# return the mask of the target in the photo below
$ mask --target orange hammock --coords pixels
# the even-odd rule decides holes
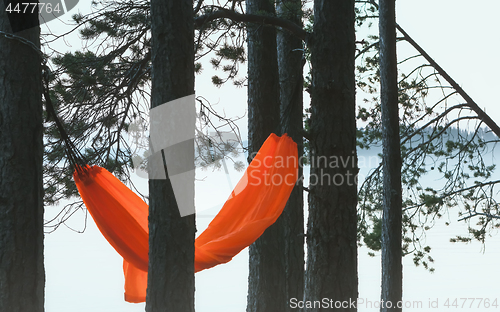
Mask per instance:
[[[281,137],[271,134],[265,142],[224,205],[205,231],[199,235],[195,241],[195,273],[229,261],[242,250],[254,242],[268,227],[274,223],[282,212],[297,179],[298,169],[297,145],[286,134]],[[82,199],[101,232],[108,241],[124,259],[125,289],[125,300],[129,302],[144,302],[146,296],[148,261],[148,205],[108,171],[99,166],[78,167],[74,174],[74,179]]]

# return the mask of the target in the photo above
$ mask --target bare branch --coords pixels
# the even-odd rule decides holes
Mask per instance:
[[[444,77],[450,84],[466,101],[469,107],[476,112],[480,119],[484,121],[487,126],[500,138],[500,127],[491,119],[489,115],[484,112],[464,90],[448,75],[446,71],[437,64],[411,37],[397,24],[396,25],[397,29],[404,35],[406,39],[416,50],[420,52],[425,59],[438,71],[440,75]]]

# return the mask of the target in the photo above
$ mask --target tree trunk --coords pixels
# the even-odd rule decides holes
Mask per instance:
[[[194,256],[195,218],[193,214],[181,218],[173,190],[171,180],[167,178],[166,180],[149,180],[149,190],[150,194],[149,203],[149,263],[146,311],[151,312],[165,311],[172,312],[194,312]],[[171,101],[194,94],[194,34],[193,5],[192,0],[151,0],[152,32],[152,94],[151,107],[154,108]],[[192,186],[194,190],[194,170],[192,180]]]
[[[274,27],[255,24],[247,24],[248,48],[248,117],[249,139],[249,158],[253,158],[271,132],[279,132],[279,88],[276,43],[276,31]],[[287,305],[287,300],[285,290],[285,249],[282,232],[280,227],[273,225],[267,229],[257,241],[249,247],[249,274],[247,308],[247,312],[276,311],[284,311]],[[264,0],[246,0],[247,13],[262,14],[274,14],[274,1]]]
[[[395,0],[379,0],[380,65],[381,103],[383,147],[383,202],[382,235],[381,241],[382,281],[381,302],[386,303],[380,308],[381,312],[396,311],[403,311],[397,307],[397,303],[402,300],[402,201],[401,178],[401,162],[399,128],[397,71],[396,42]]]
[[[42,178],[43,163],[43,139],[41,87],[41,57],[34,48],[15,39],[9,39],[0,33],[0,202],[0,311],[19,312],[44,312],[44,290],[45,276],[43,260],[43,184]],[[0,31],[10,33],[17,29],[16,35],[32,42],[36,48],[40,46],[38,19],[37,14],[22,14],[17,17],[11,17],[12,27],[4,7],[0,5]]]
[[[303,153],[302,135],[303,127],[303,64],[302,40],[285,30],[277,31],[277,43],[280,90],[280,104],[282,132],[287,134],[297,143],[299,160]],[[283,213],[276,223],[276,226],[281,228],[284,238],[285,253],[283,256],[285,260],[285,293],[288,300],[295,298],[302,301],[304,289],[304,226],[303,203],[303,184],[300,178],[291,194]],[[278,0],[277,5],[277,12],[279,17],[287,19],[301,26],[302,9],[300,0]],[[299,166],[299,178],[303,175],[302,166]],[[295,310],[288,303],[287,311]]]
[[[314,36],[310,44],[312,69],[310,136],[311,156],[311,172],[309,188],[309,214],[307,238],[308,250],[305,283],[305,300],[321,300],[325,298],[348,303],[335,311],[356,311],[355,307],[349,303],[356,300],[358,294],[357,263],[357,187],[355,178],[358,172],[356,150],[355,94],[354,57],[355,49],[354,14],[354,0],[335,1],[327,0],[314,0]],[[309,311],[318,311],[322,308],[314,308]]]

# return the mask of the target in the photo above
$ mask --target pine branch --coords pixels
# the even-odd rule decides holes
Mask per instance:
[[[195,28],[200,28],[206,23],[219,19],[227,18],[237,22],[243,22],[270,25],[280,27],[290,32],[299,38],[307,42],[309,38],[310,34],[306,31],[300,26],[288,20],[273,16],[267,16],[252,14],[244,14],[240,13],[227,9],[221,8],[213,12],[205,14],[195,18]]]
[[[483,216],[488,218],[489,219],[500,219],[500,216],[494,215],[493,215],[489,213],[473,212],[468,215],[457,220],[458,221],[462,221],[470,219],[477,216]]]

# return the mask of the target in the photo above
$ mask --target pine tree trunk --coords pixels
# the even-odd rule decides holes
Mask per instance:
[[[401,162],[399,128],[397,71],[395,9],[395,0],[380,0],[379,5],[380,59],[381,105],[383,145],[383,208],[381,250],[382,270],[382,287],[381,298],[385,304],[379,310],[383,312],[403,310],[397,307],[397,303],[402,300],[402,201],[401,178]]]
[[[41,58],[35,49],[14,39],[9,39],[0,34],[0,311],[19,312],[44,312],[44,290],[45,276],[43,260],[43,186],[42,180],[43,144],[42,138],[43,130],[42,121]],[[30,41],[36,46],[40,46],[38,19],[37,14],[23,16],[29,24],[37,26],[20,28],[13,24],[16,30],[25,29],[14,34]],[[0,4],[0,32],[13,33],[5,8]]]
[[[248,48],[248,117],[249,139],[249,158],[253,157],[271,133],[279,132],[279,88],[276,43],[276,31],[274,27],[254,24],[247,24]],[[271,311],[275,312],[284,311],[287,304],[287,300],[285,292],[285,267],[283,235],[280,228],[273,225],[267,229],[257,241],[249,247],[249,274],[247,308],[247,312]],[[247,13],[261,14],[274,12],[274,2],[267,0],[246,0]]]
[[[280,104],[282,132],[287,134],[297,143],[299,160],[302,155],[303,146],[302,142],[303,120],[303,64],[302,40],[296,37],[287,31],[282,30],[277,32],[277,43],[280,89]],[[300,178],[293,190],[281,217],[276,221],[276,226],[281,228],[284,236],[285,252],[283,256],[285,260],[285,293],[288,300],[295,298],[302,301],[304,289],[304,225],[303,202],[303,184]],[[278,0],[277,5],[277,13],[281,18],[285,18],[301,26],[302,9],[300,0]],[[297,311],[288,304],[287,311]],[[299,178],[303,173],[302,166],[299,166]]]
[[[307,239],[308,249],[305,288],[305,300],[320,300],[327,298],[337,301],[355,302],[358,294],[357,263],[357,188],[355,178],[358,172],[356,150],[355,94],[354,57],[355,49],[354,14],[354,0],[333,1],[329,0],[314,0],[314,36],[311,43],[312,78],[311,97],[310,141],[311,151],[311,172],[309,188],[309,213]],[[355,307],[349,305],[345,308],[334,309],[338,311],[356,311]],[[320,307],[309,311],[319,311]]]
[[[149,180],[149,187],[150,195],[149,202],[149,266],[146,311],[151,312],[167,311],[172,312],[194,312],[194,259],[195,215],[181,217],[178,208],[170,180],[166,180]],[[151,0],[152,32],[152,108],[183,97],[194,94],[194,35],[193,6],[192,0]],[[194,189],[194,170],[193,172],[193,185]]]

